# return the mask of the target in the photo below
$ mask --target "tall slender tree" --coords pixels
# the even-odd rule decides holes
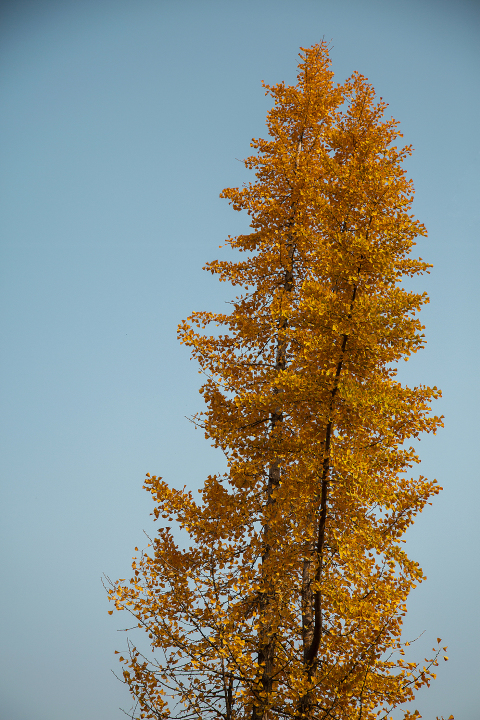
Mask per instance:
[[[173,490],[158,477],[147,475],[145,486],[155,499],[154,517],[175,520],[191,538],[191,547],[180,547],[168,527],[161,527],[150,547],[134,559],[132,580],[114,582],[109,592],[118,610],[128,610],[147,633],[156,659],[147,658],[133,643],[120,661],[141,718],[148,718],[366,720],[386,717],[413,698],[416,690],[431,681],[439,650],[424,665],[407,661],[401,630],[408,591],[423,579],[422,569],[404,553],[402,535],[440,487],[422,477],[409,477],[418,456],[408,440],[438,429],[442,419],[429,413],[431,400],[441,395],[437,387],[406,387],[396,380],[396,364],[424,346],[423,327],[416,316],[428,296],[405,289],[403,279],[428,271],[428,263],[409,256],[416,237],[426,235],[425,227],[412,216],[413,187],[401,165],[412,149],[398,147],[398,122],[384,119],[385,105],[362,75],[355,73],[344,84],[335,86],[325,43],[301,51],[297,85],[264,85],[274,104],[267,117],[269,138],[251,141],[256,153],[244,162],[256,174],[252,184],[222,191],[235,210],[246,210],[251,219],[251,233],[228,238],[228,245],[246,255],[244,261],[214,261],[205,268],[239,289],[228,314],[197,312],[179,326],[180,337],[207,377],[201,390],[207,407],[194,420],[227,458],[228,471],[205,480],[199,504],[187,490]],[[223,334],[204,332],[212,324],[225,328]],[[403,718],[417,717],[405,708]]]

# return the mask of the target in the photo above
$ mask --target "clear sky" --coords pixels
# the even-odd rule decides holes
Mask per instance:
[[[333,70],[341,81],[356,69],[368,77],[417,151],[407,165],[417,190],[415,212],[430,230],[418,253],[436,267],[419,285],[430,293],[431,303],[423,312],[429,346],[400,370],[405,381],[439,385],[445,396],[435,409],[447,417],[444,431],[420,444],[423,474],[437,478],[445,490],[409,533],[408,550],[422,565],[429,580],[412,594],[406,634],[418,639],[418,656],[428,653],[438,635],[449,645],[450,662],[439,667],[439,680],[415,702],[426,719],[453,713],[457,720],[478,720],[480,703],[479,462],[479,128],[480,2],[461,0],[241,0],[56,0],[5,0],[0,3],[1,303],[1,507],[0,719],[5,720],[116,720],[130,703],[124,689],[111,673],[118,665],[112,652],[125,646],[120,615],[110,617],[100,575],[128,577],[133,546],[147,543],[142,532],[151,528],[149,499],[141,488],[145,471],[161,475],[174,486],[200,487],[206,475],[223,467],[222,460],[185,418],[201,407],[197,369],[176,339],[176,325],[194,309],[220,309],[233,291],[200,270],[205,261],[216,257],[225,236],[247,228],[247,221],[217,197],[223,187],[242,183],[248,177],[239,160],[249,154],[251,137],[264,135],[268,102],[259,82],[294,81],[299,46],[332,39]]]

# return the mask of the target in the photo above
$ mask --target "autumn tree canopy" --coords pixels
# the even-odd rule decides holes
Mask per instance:
[[[433,676],[439,650],[423,663],[410,660],[400,633],[409,591],[423,579],[422,569],[403,551],[403,534],[439,489],[437,483],[410,473],[419,459],[410,442],[422,433],[436,432],[442,419],[431,414],[430,403],[441,394],[436,387],[402,385],[396,378],[396,364],[421,349],[425,340],[417,313],[428,297],[405,289],[404,279],[426,272],[430,265],[410,255],[417,237],[426,235],[425,227],[410,214],[414,190],[401,165],[412,149],[396,145],[401,135],[397,121],[385,118],[386,105],[363,76],[356,72],[343,84],[335,84],[325,43],[301,50],[297,85],[264,85],[274,104],[267,116],[268,139],[252,140],[253,155],[244,162],[256,178],[243,188],[226,188],[222,194],[236,210],[249,213],[251,232],[227,239],[227,245],[245,254],[243,260],[210,262],[205,269],[235,287],[229,313],[196,312],[179,326],[180,341],[191,351],[206,379],[201,389],[206,407],[194,420],[227,458],[227,473],[206,478],[199,501],[186,489],[174,490],[159,477],[147,475],[145,487],[152,495],[160,528],[151,545],[134,559],[132,579],[113,582],[109,595],[118,610],[127,610],[147,633],[153,653],[142,653],[132,641],[120,660],[140,718],[223,720],[370,720],[389,717],[399,707],[404,718],[417,717],[404,706]],[[162,519],[174,522],[188,534],[191,544],[181,545]]]

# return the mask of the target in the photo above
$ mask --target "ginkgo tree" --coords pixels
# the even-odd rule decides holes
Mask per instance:
[[[211,261],[205,269],[236,288],[230,313],[196,312],[179,326],[179,335],[206,377],[201,390],[206,408],[193,419],[227,459],[227,472],[206,478],[198,502],[187,489],[173,490],[160,477],[147,475],[144,487],[153,495],[155,519],[175,522],[191,540],[183,544],[163,522],[148,548],[134,557],[132,579],[113,582],[108,592],[117,610],[127,610],[148,635],[153,654],[143,652],[131,641],[121,658],[124,679],[136,701],[131,717],[241,720],[294,719],[370,720],[389,717],[396,708],[405,719],[420,716],[407,708],[416,691],[434,678],[440,647],[425,662],[410,661],[401,633],[408,592],[425,578],[418,564],[407,557],[402,542],[406,530],[439,489],[435,481],[409,474],[419,458],[410,443],[422,433],[434,433],[443,421],[431,413],[431,401],[441,395],[437,387],[407,387],[396,380],[396,364],[421,349],[425,342],[417,312],[428,300],[426,294],[406,290],[404,279],[429,271],[429,264],[410,255],[417,237],[426,235],[425,227],[410,214],[414,190],[401,165],[412,149],[398,146],[399,123],[384,116],[386,105],[363,76],[356,72],[343,84],[334,84],[327,45],[323,43],[301,51],[296,85],[264,85],[273,102],[267,117],[268,138],[251,141],[255,153],[244,162],[256,178],[244,187],[225,189],[222,194],[236,210],[248,212],[251,232],[226,240],[244,259]]]

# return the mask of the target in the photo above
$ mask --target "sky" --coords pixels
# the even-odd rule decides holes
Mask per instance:
[[[440,664],[437,681],[414,702],[425,718],[454,714],[457,720],[478,720],[479,684],[479,439],[479,140],[480,2],[461,0],[334,0],[195,0],[5,0],[0,3],[0,370],[1,382],[0,475],[1,594],[0,719],[7,720],[117,720],[130,705],[129,696],[112,672],[119,667],[113,652],[126,647],[121,614],[110,615],[101,575],[127,578],[134,546],[146,545],[152,507],[142,485],[145,472],[160,475],[174,487],[200,488],[206,476],[223,468],[223,460],[186,418],[201,408],[198,370],[176,338],[177,324],[193,310],[221,310],[234,292],[201,270],[204,263],[218,257],[225,237],[247,230],[248,221],[218,197],[222,189],[250,179],[240,160],[250,153],[250,138],[265,135],[265,116],[270,106],[260,82],[295,81],[299,47],[331,40],[333,69],[340,82],[357,69],[369,79],[416,151],[406,164],[417,190],[414,211],[430,232],[417,249],[435,268],[417,284],[432,300],[422,312],[428,345],[399,371],[407,383],[438,385],[444,393],[434,410],[445,415],[445,429],[420,443],[421,472],[445,488],[408,534],[407,551],[420,563],[429,579],[412,593],[405,630],[423,659],[439,636],[448,647],[449,662]]]

